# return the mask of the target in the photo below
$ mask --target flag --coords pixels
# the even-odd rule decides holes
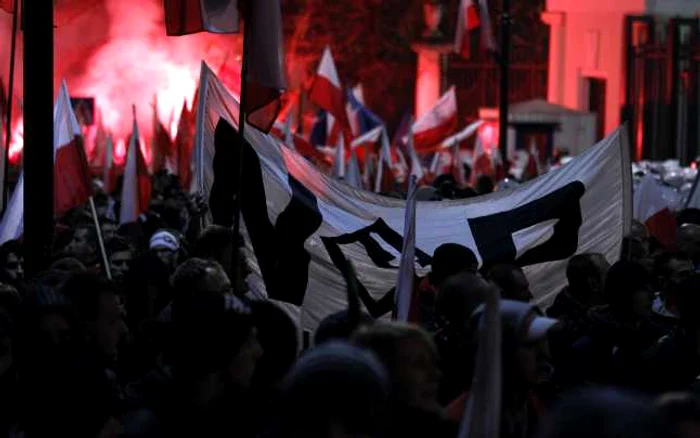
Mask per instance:
[[[346,174],[345,161],[345,152],[344,141],[343,137],[340,137],[338,146],[336,147],[336,151],[333,168],[333,176],[338,179],[344,179]]]
[[[442,143],[441,148],[446,149],[454,147],[455,145],[463,142],[477,132],[479,128],[483,123],[483,121],[479,120],[470,124],[459,132],[445,139]]]
[[[478,10],[473,0],[461,0],[458,12],[458,18],[455,36],[455,45],[454,52],[467,59],[470,57],[470,53],[471,41],[470,37],[473,30],[479,28],[480,24],[480,20]]]
[[[205,70],[202,96],[203,132],[198,138],[195,168],[201,171],[196,190],[206,196],[210,195],[213,181],[227,177],[230,170],[224,166],[213,166],[214,151],[230,146],[234,156],[242,155],[244,172],[241,198],[256,201],[242,203],[242,234],[251,267],[250,282],[271,299],[283,303],[303,329],[313,331],[322,319],[333,313],[347,309],[347,287],[343,275],[350,263],[358,267],[358,291],[365,308],[376,318],[393,311],[394,298],[381,299],[395,289],[404,233],[405,201],[349,189],[344,183],[328,177],[296,152],[280,145],[278,140],[252,129],[245,132],[244,154],[238,154],[238,144],[228,135],[214,135],[219,131],[234,132],[238,103],[211,71]],[[566,166],[496,196],[487,196],[460,201],[432,203],[427,209],[419,202],[416,214],[415,272],[424,277],[430,270],[434,249],[445,243],[455,243],[469,247],[475,254],[481,266],[508,263],[523,267],[537,304],[546,307],[566,284],[565,268],[570,256],[597,251],[613,262],[619,258],[622,239],[631,227],[631,178],[627,132],[622,128],[576,157]]]
[[[381,146],[380,154],[378,162],[377,171],[374,190],[377,194],[385,191],[389,191],[393,185],[392,176],[392,155],[388,135],[386,128],[382,128],[381,141],[382,141]]]
[[[455,87],[453,86],[437,101],[433,107],[420,117],[412,126],[414,137],[414,146],[417,152],[424,153],[433,152],[442,145],[443,141],[456,130],[458,122],[457,105]]]
[[[633,202],[633,218],[645,224],[651,236],[655,237],[661,244],[668,248],[674,248],[676,244],[676,236],[677,224],[675,218],[670,210],[668,201],[664,199],[663,193],[659,184],[652,175],[648,174],[641,181],[638,186],[634,191]]]
[[[478,178],[485,175],[492,176],[494,172],[493,173],[492,161],[489,153],[484,148],[481,138],[477,136],[473,153],[472,166],[472,185],[475,185]]]
[[[4,213],[0,227],[0,246],[8,241],[19,239],[23,233],[24,191],[23,176],[23,172],[21,172],[17,183]]]
[[[412,128],[409,132],[407,146],[407,150],[409,155],[410,163],[410,175],[416,178],[417,182],[424,178],[425,175],[423,169],[422,164],[418,156],[414,147],[414,134]]]
[[[120,211],[120,224],[135,222],[138,220],[140,214],[145,213],[149,207],[151,192],[151,183],[146,164],[141,151],[138,127],[134,116],[133,129],[129,141],[126,161],[123,178],[123,182]]]
[[[333,116],[339,124],[339,128],[345,133],[346,139],[349,145],[351,139],[347,137],[351,135],[351,129],[347,114],[346,107],[347,99],[338,75],[336,67],[329,46],[325,47],[318,69],[313,81],[309,95],[310,100],[319,107],[325,110]]]
[[[461,0],[458,12],[457,28],[455,34],[455,41],[454,52],[467,59],[470,57],[471,39],[471,33],[480,27],[480,47],[484,50],[491,52],[496,52],[496,44],[489,12],[487,0],[478,0],[478,9],[473,0]]]
[[[71,104],[66,82],[63,80],[54,110],[54,213],[58,218],[71,209],[86,204],[92,193],[86,154],[83,145],[82,132]]]
[[[249,124],[266,133],[270,131],[281,109],[281,96],[286,86],[282,18],[280,0],[256,0],[249,3],[250,15],[246,39],[248,44],[247,75],[245,85],[247,89],[244,109]]]
[[[315,146],[320,145],[326,145],[328,136],[328,118],[326,110],[319,109],[313,123],[309,139],[310,143]]]
[[[358,100],[353,89],[347,91],[348,107],[348,115],[354,136],[362,135],[379,126],[383,125],[383,121],[374,113]]]
[[[351,142],[352,149],[356,151],[360,162],[365,162],[367,158],[374,153],[375,146],[380,139],[384,130],[384,127],[380,125],[375,128],[356,138]]]
[[[408,321],[412,300],[414,282],[416,233],[416,211],[417,179],[415,175],[411,175],[409,179],[409,186],[407,199],[405,207],[405,215],[403,233],[403,240],[397,281],[396,285],[395,304],[395,319],[406,322]]]
[[[503,377],[502,362],[502,327],[499,292],[497,288],[492,287],[487,295],[483,313],[478,326],[478,344],[475,362],[475,368],[469,393],[465,406],[465,410],[459,429],[458,438],[470,438],[474,437],[487,438],[498,438],[501,424],[501,409]]]
[[[174,141],[174,152],[177,157],[177,173],[182,189],[186,190],[190,187],[192,175],[191,163],[192,149],[194,142],[194,115],[187,107],[186,103],[183,104],[178,126],[178,131]]]
[[[351,147],[350,154],[350,158],[346,174],[345,180],[347,184],[357,189],[363,189],[362,177],[360,171],[358,159],[355,149]]]
[[[117,175],[116,168],[114,164],[114,143],[111,134],[106,137],[105,149],[103,173],[103,178],[104,192],[109,195],[116,189]]]
[[[168,132],[158,118],[157,102],[157,98],[156,96],[153,106],[153,135],[151,141],[151,148],[152,158],[151,162],[152,172],[156,173],[166,168],[168,162],[171,158],[173,151],[173,142]]]
[[[168,36],[180,36],[199,32],[222,33],[237,33],[239,29],[239,21],[238,0],[164,0],[166,31]]]
[[[0,0],[0,9],[1,9],[8,13],[12,14],[14,11],[14,0]]]

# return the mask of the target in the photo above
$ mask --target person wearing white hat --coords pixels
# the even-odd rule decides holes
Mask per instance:
[[[149,245],[149,249],[159,257],[159,258],[168,269],[173,270],[177,267],[180,248],[180,239],[173,233],[166,230],[159,230],[150,238]]]

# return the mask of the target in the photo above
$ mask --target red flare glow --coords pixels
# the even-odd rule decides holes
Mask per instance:
[[[10,162],[14,165],[18,164],[20,159],[23,148],[24,140],[23,136],[24,132],[23,118],[20,118],[13,128],[10,141],[9,154],[9,158]]]

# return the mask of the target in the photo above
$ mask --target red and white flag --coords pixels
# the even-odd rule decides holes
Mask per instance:
[[[239,29],[239,21],[238,0],[164,0],[166,28],[167,34],[171,36],[180,36],[199,32],[222,33],[237,33]]]
[[[191,159],[195,135],[195,131],[194,114],[187,108],[187,104],[184,102],[182,109],[178,125],[178,130],[174,142],[174,153],[176,157],[177,166],[176,167],[180,185],[183,190],[188,190],[190,186],[192,177]]]
[[[677,224],[675,218],[669,208],[669,201],[664,199],[663,192],[659,184],[652,175],[647,174],[641,181],[634,191],[633,204],[633,218],[645,224],[651,236],[655,237],[659,242],[668,248],[675,248]]]
[[[151,183],[146,164],[140,148],[141,143],[137,124],[134,115],[133,129],[129,141],[126,161],[123,178],[123,182],[120,211],[120,224],[135,222],[138,220],[140,214],[144,213],[148,210],[151,194]]]
[[[114,163],[114,143],[111,134],[107,136],[105,144],[105,151],[103,173],[103,180],[104,192],[109,195],[116,189],[117,173]]]
[[[266,133],[270,131],[282,107],[281,96],[286,86],[284,63],[284,50],[281,9],[280,0],[256,0],[245,2],[244,9],[248,10],[245,39],[247,46],[245,63],[247,67],[247,74],[243,85],[246,89],[243,111],[247,114],[246,121],[252,126]],[[200,32],[221,33],[237,33],[239,29],[239,19],[238,0],[165,0],[165,9],[167,34],[177,36]]]
[[[282,18],[280,0],[255,0],[248,3],[250,14],[246,39],[248,46],[248,69],[245,84],[246,88],[246,97],[243,108],[247,116],[247,123],[268,134],[277,118],[282,106],[281,96],[286,88],[284,46],[283,39]]]
[[[345,132],[346,140],[348,140],[347,136],[351,136],[351,128],[347,114],[347,99],[334,62],[330,48],[327,46],[324,50],[317,72],[313,80],[309,94],[310,100],[319,107],[325,110],[333,116],[341,129]]]
[[[389,137],[386,128],[382,127],[381,140],[382,141],[378,163],[374,190],[377,194],[384,190],[388,190],[393,183],[389,181],[393,178],[392,171],[393,173],[392,155]]]
[[[58,217],[64,214],[71,209],[86,204],[92,193],[86,154],[83,145],[82,132],[71,104],[65,80],[61,86],[54,111],[54,215]]]
[[[421,181],[425,175],[422,164],[416,152],[414,145],[414,134],[412,129],[409,130],[408,141],[406,147],[409,156],[410,164],[410,176],[414,176],[416,179],[416,181]]]
[[[414,146],[416,151],[420,153],[428,153],[433,152],[441,147],[443,140],[449,136],[456,130],[458,123],[457,102],[456,98],[455,87],[453,86],[440,98],[430,110],[418,118],[418,120],[411,126],[414,134]]]
[[[471,56],[471,46],[470,42],[471,32],[480,28],[480,45],[482,49],[492,52],[496,51],[496,44],[489,12],[486,0],[478,0],[478,8],[474,0],[461,0],[458,15],[457,26],[455,36],[455,43],[454,52],[467,59]]]
[[[405,210],[404,227],[403,233],[404,237],[403,242],[396,286],[395,303],[395,319],[401,321],[408,321],[411,308],[414,284],[416,227],[417,181],[416,176],[412,175],[409,178],[409,187]]]
[[[14,11],[14,0],[0,0],[0,9],[1,9],[8,13],[12,14]]]
[[[492,160],[490,155],[483,145],[482,139],[478,136],[476,138],[472,163],[472,184],[475,185],[478,178],[485,175],[492,176],[494,172],[492,165]]]

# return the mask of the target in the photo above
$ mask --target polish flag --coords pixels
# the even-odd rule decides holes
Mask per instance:
[[[457,103],[454,85],[441,97],[429,111],[424,114],[411,126],[415,137],[414,142],[414,146],[417,151],[421,153],[428,153],[433,152],[442,146],[443,140],[456,130],[458,124]]]
[[[473,0],[461,0],[459,10],[458,20],[455,38],[455,43],[454,52],[467,59],[470,57],[470,33],[480,27],[480,45],[482,49],[491,52],[496,52],[496,44],[489,12],[487,0],[478,0],[478,9]]]
[[[467,59],[470,57],[470,32],[478,28],[481,24],[477,7],[472,0],[461,0],[459,8],[458,19],[455,38],[455,47],[454,52]]]
[[[247,11],[246,35],[247,53],[245,62],[248,69],[244,83],[246,94],[243,110],[247,116],[246,121],[258,130],[269,133],[281,109],[281,96],[286,86],[284,71],[284,60],[281,6],[279,0],[255,0],[245,2],[240,6]],[[222,33],[237,33],[239,29],[239,0],[164,0],[167,35],[178,36],[199,32]]]
[[[109,195],[116,189],[117,173],[114,163],[114,145],[112,136],[108,134],[105,144],[105,152],[103,172],[103,178],[104,192]]]
[[[123,183],[120,212],[120,224],[135,222],[138,220],[140,214],[144,213],[148,210],[151,194],[151,183],[146,164],[141,151],[138,127],[134,116],[133,129],[129,141],[126,161],[123,178]]]
[[[8,13],[12,14],[14,10],[14,0],[0,0],[0,9],[1,9]]]
[[[339,127],[345,132],[345,136],[351,136],[351,128],[347,114],[346,106],[347,102],[346,96],[339,78],[330,48],[326,45],[317,72],[313,80],[309,94],[310,100],[319,107],[325,110],[333,116],[339,124]],[[350,143],[351,139],[346,138],[347,142]]]
[[[409,155],[410,163],[410,175],[415,177],[417,181],[421,181],[425,176],[424,170],[416,152],[414,145],[414,134],[412,129],[409,130],[408,141],[406,147],[407,151]]]
[[[455,144],[459,144],[463,142],[469,138],[477,132],[482,125],[484,121],[479,120],[470,124],[462,130],[455,134],[445,139],[442,143],[441,148],[444,149],[453,148]]]
[[[169,134],[159,119],[157,107],[158,107],[157,97],[156,97],[153,104],[153,135],[151,141],[151,147],[152,159],[151,165],[153,173],[156,173],[166,168],[168,160],[171,158],[173,146],[173,142]]]
[[[392,177],[392,170],[393,166],[392,161],[392,153],[388,134],[385,128],[383,126],[381,136],[381,148],[378,163],[374,190],[376,194],[384,191],[388,191],[393,184]]]
[[[283,125],[277,121],[270,132],[282,141],[287,146],[295,150],[300,154],[313,162],[324,161],[326,156],[318,150],[308,141],[301,136],[291,131],[291,123],[284,122],[286,123]]]
[[[353,150],[357,151],[358,159],[363,162],[365,161],[367,156],[369,156],[374,149],[374,147],[381,138],[384,130],[384,126],[379,126],[354,139],[351,144]]]
[[[648,174],[641,180],[639,185],[634,192],[633,201],[633,218],[645,224],[651,236],[655,237],[661,244],[668,248],[674,248],[676,243],[676,236],[677,224],[675,219],[669,208],[669,202],[664,199],[662,190],[652,175]]]
[[[71,209],[86,204],[92,193],[86,154],[83,145],[82,132],[71,104],[66,83],[63,80],[54,111],[54,216],[59,217]]]
[[[345,159],[345,149],[343,137],[339,138],[339,143],[336,149],[333,170],[333,176],[338,179],[344,179],[346,174]]]
[[[194,121],[194,115],[187,107],[187,103],[183,104],[178,126],[178,130],[174,142],[174,152],[177,158],[177,174],[179,178],[181,188],[186,191],[190,187],[192,175],[191,162],[191,158],[194,141],[194,130],[195,126]]]
[[[199,32],[222,33],[239,33],[239,21],[238,0],[224,0],[220,1],[200,0],[165,0],[164,5],[167,36],[180,36]]]
[[[477,135],[473,154],[472,171],[472,185],[475,185],[478,178],[485,175],[492,176],[494,173],[492,165],[492,160],[490,155],[484,148],[481,138]]]

